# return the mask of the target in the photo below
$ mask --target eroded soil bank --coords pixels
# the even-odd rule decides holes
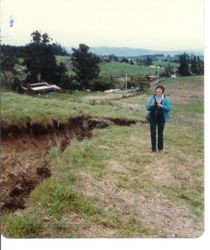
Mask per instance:
[[[16,125],[9,125],[11,126],[1,128],[1,167],[0,190],[0,209],[12,211],[25,208],[25,199],[40,181],[51,176],[50,163],[46,160],[46,156],[50,148],[55,145],[59,145],[61,152],[70,144],[72,139],[76,137],[79,141],[85,138],[91,138],[92,134],[90,129],[97,128],[105,128],[110,125],[128,126],[134,124],[141,123],[145,123],[145,121],[121,119],[119,118],[102,118],[80,115],[81,116],[71,117],[66,124],[53,120],[51,125],[44,125],[40,123],[32,123],[28,122],[23,128]]]

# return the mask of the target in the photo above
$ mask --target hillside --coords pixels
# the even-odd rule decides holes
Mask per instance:
[[[101,68],[100,75],[107,76],[111,76],[109,75],[115,76],[122,75],[122,76],[126,74],[126,73],[130,76],[141,75],[145,75],[153,73],[156,73],[158,70],[160,74],[163,70],[163,69],[152,68],[152,67],[147,66],[131,65],[127,63],[111,62],[110,63],[106,63],[101,65]]]
[[[2,122],[4,131],[2,141],[3,185],[0,190],[1,203],[4,209],[1,215],[1,234],[6,237],[70,238],[85,237],[199,237],[204,231],[204,177],[203,76],[169,79],[164,82],[166,93],[172,101],[173,107],[171,114],[171,119],[166,125],[164,133],[165,137],[165,152],[150,154],[149,149],[150,145],[149,124],[145,122],[145,104],[154,89],[150,90],[146,93],[132,97],[114,99],[113,94],[78,92],[71,94],[54,94],[42,96],[33,96],[21,95],[10,92],[2,92]]]
[[[126,73],[130,76],[141,75],[145,75],[158,72],[160,73],[164,70],[147,66],[133,65],[127,63],[113,62],[114,61],[107,63],[102,63],[100,66],[101,69],[100,74],[102,76],[117,76],[125,75]],[[66,65],[69,74],[74,74],[72,70],[71,65],[70,57],[66,56],[56,56],[56,59],[58,63],[62,62]],[[169,64],[165,62],[154,61],[154,65],[163,67]],[[169,63],[173,66],[174,65],[176,66],[177,64]]]
[[[203,55],[204,54],[202,50],[174,50],[170,51],[158,50],[154,50],[139,48],[119,47],[90,47],[90,51],[98,55],[109,55],[113,54],[117,56],[121,56],[128,57],[146,55],[162,54],[167,55],[174,55],[181,54],[185,52],[191,54],[199,55]],[[69,53],[72,53],[72,47],[68,47],[66,48]]]

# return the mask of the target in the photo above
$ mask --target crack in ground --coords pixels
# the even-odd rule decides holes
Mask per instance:
[[[70,145],[72,138],[80,140],[87,138],[91,138],[92,134],[91,130],[94,128],[105,128],[111,125],[128,126],[135,124],[143,124],[148,121],[133,120],[129,119],[106,117],[101,118],[97,117],[93,117],[86,115],[81,115],[79,116],[69,118],[68,123],[62,123],[57,120],[52,120],[52,125],[47,124],[27,122],[26,126],[22,127],[14,124],[6,127],[1,127],[1,167],[0,190],[0,210],[7,210],[12,212],[18,209],[25,209],[25,199],[36,186],[45,179],[51,176],[51,170],[50,163],[45,159],[48,152],[51,147],[59,144],[61,153]]]

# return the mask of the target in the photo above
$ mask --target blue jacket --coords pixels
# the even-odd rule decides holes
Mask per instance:
[[[166,96],[165,96],[162,101],[163,109],[164,120],[166,121],[169,120],[169,113],[172,107],[171,103],[168,97]],[[151,106],[152,102],[156,100],[155,99],[154,95],[152,96],[151,96],[146,105],[146,107],[149,112],[147,114],[147,119],[150,119],[150,115],[152,107]]]

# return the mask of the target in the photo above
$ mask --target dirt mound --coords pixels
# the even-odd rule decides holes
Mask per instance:
[[[44,125],[40,123],[33,123],[27,122],[26,126],[22,127],[15,125],[0,128],[2,137],[1,144],[1,168],[0,191],[0,208],[12,211],[19,209],[23,209],[25,206],[24,201],[27,196],[39,182],[46,178],[51,176],[50,163],[46,161],[46,156],[51,146],[59,144],[62,153],[68,145],[70,145],[72,138],[77,138],[79,141],[85,138],[89,138],[92,136],[91,129],[96,128],[104,128],[112,124],[121,125],[125,125],[127,126],[141,121],[130,120],[114,118],[95,118],[88,116],[82,115],[75,117],[71,117],[66,124],[60,122],[56,120],[53,120],[51,125]]]

